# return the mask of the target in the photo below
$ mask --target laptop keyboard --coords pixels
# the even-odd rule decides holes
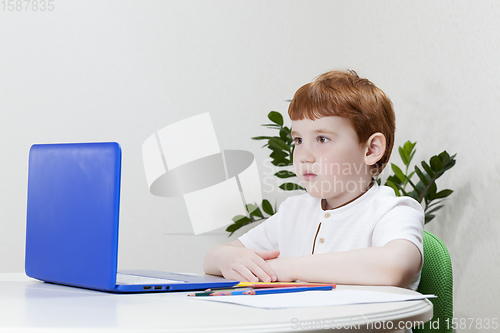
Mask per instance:
[[[141,285],[145,284],[149,285],[162,284],[185,283],[187,281],[155,278],[128,274],[117,273],[116,282],[117,285]]]

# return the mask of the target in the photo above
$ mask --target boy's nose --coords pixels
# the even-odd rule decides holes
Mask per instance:
[[[315,162],[315,158],[313,153],[308,149],[301,149],[301,150],[298,155],[298,160],[302,163],[311,163]]]

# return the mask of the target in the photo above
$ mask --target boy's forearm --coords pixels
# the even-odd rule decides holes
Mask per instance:
[[[302,281],[344,284],[404,286],[409,284],[416,273],[420,264],[420,254],[415,246],[416,253],[410,248],[406,248],[410,254],[394,252],[394,247],[388,247],[374,247],[342,252],[310,255],[294,258],[282,258],[289,262],[277,262],[270,265],[277,273],[279,278]],[[412,247],[414,245],[408,242]]]
[[[400,277],[401,273],[397,271],[395,265],[390,265],[390,258],[384,258],[386,252],[381,248],[371,248],[366,249],[334,253],[321,254],[299,257],[298,256],[294,270],[294,274],[297,280],[308,281],[344,284],[369,285],[397,285],[401,284]]]

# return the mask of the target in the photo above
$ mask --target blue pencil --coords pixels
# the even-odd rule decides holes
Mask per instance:
[[[316,290],[332,290],[333,286],[324,286],[304,287],[300,287],[278,288],[270,288],[250,290],[233,291],[221,292],[215,292],[210,294],[209,296],[217,296],[252,295],[271,294],[286,293],[290,293],[307,291]]]

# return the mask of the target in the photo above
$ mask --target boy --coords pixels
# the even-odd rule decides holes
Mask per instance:
[[[401,286],[417,290],[423,259],[422,245],[424,217],[423,208],[412,198],[395,196],[391,188],[378,185],[375,180],[388,162],[394,142],[395,118],[392,103],[386,95],[368,80],[359,78],[354,71],[332,71],[321,75],[298,90],[295,94],[288,111],[292,124],[292,136],[295,142],[293,161],[296,175],[308,193],[287,198],[280,206],[278,213],[234,241],[214,246],[207,252],[204,262],[205,273],[242,281],[300,281],[346,284]]]

